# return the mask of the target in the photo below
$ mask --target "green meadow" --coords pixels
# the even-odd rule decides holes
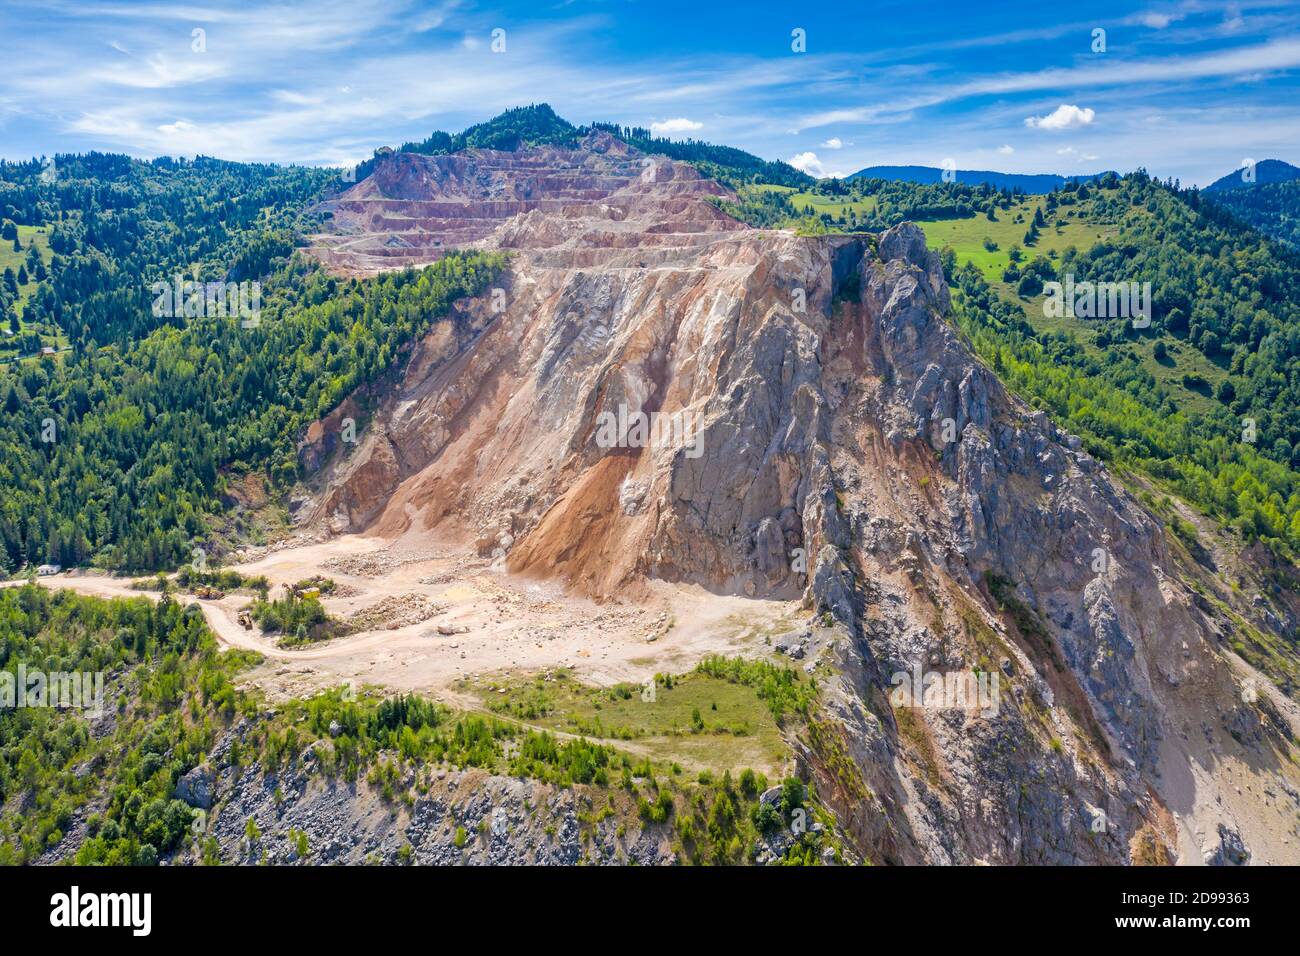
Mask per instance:
[[[997,221],[990,221],[985,216],[919,222],[932,248],[952,247],[960,267],[971,261],[983,273],[985,280],[1001,291],[1012,291],[1002,279],[1002,273],[1010,263],[1010,249],[1020,247],[1024,262],[1040,255],[1055,259],[1071,245],[1080,250],[1086,250],[1103,238],[1115,238],[1118,234],[1119,226],[1088,221],[1081,213],[1081,207],[1059,207],[1043,228],[1035,245],[1026,248],[1024,238],[1037,208],[1042,207],[1042,196],[1032,196],[1011,205],[1010,209],[997,211]]]
[[[959,268],[971,262],[1002,299],[1019,305],[1028,323],[1040,330],[1058,332],[1071,336],[1095,359],[1119,349],[1133,356],[1158,382],[1180,396],[1185,409],[1202,415],[1218,404],[1210,395],[1227,373],[1197,350],[1166,337],[1164,358],[1156,358],[1155,338],[1146,337],[1100,348],[1094,344],[1097,321],[1066,317],[1048,317],[1044,313],[1045,296],[1020,297],[1014,286],[1001,278],[1011,261],[1010,250],[1017,246],[1022,254],[1021,265],[1040,255],[1056,262],[1068,247],[1084,252],[1100,241],[1117,239],[1121,225],[1091,217],[1091,203],[1058,207],[1041,230],[1037,242],[1028,248],[1022,243],[1037,208],[1043,205],[1043,196],[1030,196],[997,213],[997,222],[983,216],[917,222],[926,234],[927,244],[937,251],[951,247]],[[1192,376],[1190,387],[1183,376]]]
[[[480,697],[489,711],[540,729],[565,732],[611,743],[632,742],[637,752],[663,763],[676,761],[689,767],[738,771],[747,766],[774,774],[787,758],[788,751],[772,713],[751,687],[695,672],[657,681],[653,701],[646,701],[641,685],[621,684],[602,689],[576,681],[567,671],[559,670],[546,677],[501,677],[479,682],[464,682],[457,688]]]
[[[48,267],[51,257],[48,242],[48,229],[44,226],[32,226],[18,225],[18,238],[22,248],[21,251],[15,251],[11,240],[0,241],[0,275],[7,268],[12,268],[16,274],[20,267],[26,262],[27,250],[34,243],[44,263]],[[19,287],[18,303],[24,304],[37,286],[33,277],[27,283]]]
[[[12,239],[0,241],[0,276],[9,267],[17,274],[20,267],[26,265],[28,250],[34,245],[46,267],[50,266],[52,255],[49,245],[49,230],[47,226],[17,225],[18,239],[22,250],[14,251]],[[38,287],[35,277],[29,275],[27,282],[19,285],[14,310],[19,318],[20,334],[34,331],[40,334],[42,345],[62,349],[68,345],[68,340],[62,330],[49,326],[34,329],[25,320],[24,315],[27,302]],[[7,359],[15,358],[19,350],[19,336],[9,335],[9,327],[6,322],[0,333],[0,357]]]

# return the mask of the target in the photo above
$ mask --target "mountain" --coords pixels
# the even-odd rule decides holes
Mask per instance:
[[[1280,160],[1262,160],[1254,165],[1254,180],[1245,179],[1246,169],[1239,169],[1229,173],[1205,187],[1204,192],[1211,193],[1286,182],[1300,178],[1300,168]]]
[[[955,182],[965,185],[989,185],[999,189],[1019,190],[1026,193],[1036,194],[1047,193],[1068,182],[1090,182],[1108,174],[1102,173],[1067,177],[1053,174],[1019,174],[974,170],[955,170]],[[947,170],[935,167],[919,166],[871,166],[853,173],[847,179],[864,178],[929,184],[944,183],[944,175]]]
[[[717,145],[693,139],[679,140],[657,137],[648,128],[598,122],[579,128],[561,117],[546,103],[507,110],[498,116],[453,135],[437,130],[423,141],[405,143],[396,150],[386,146],[376,150],[373,158],[360,164],[352,173],[357,180],[367,177],[374,171],[376,158],[396,152],[441,155],[481,148],[513,150],[531,146],[572,146],[591,131],[603,131],[645,152],[691,162],[702,168],[711,177],[732,185],[747,182],[772,183],[795,187],[811,186],[815,179],[782,161],[768,161],[734,147]]]
[[[473,148],[456,154],[430,156],[412,152],[398,152],[379,160],[372,175],[320,207],[332,219],[331,230],[318,236],[317,256],[332,265],[356,274],[433,261],[449,250],[475,244],[537,216],[559,225],[566,214],[573,215],[629,195],[628,185],[662,176],[673,177],[672,201],[683,206],[676,214],[665,208],[620,207],[619,220],[610,219],[608,228],[639,239],[642,249],[674,238],[640,236],[639,224],[645,216],[655,215],[665,223],[681,218],[705,240],[710,234],[699,222],[707,219],[710,229],[736,229],[739,225],[705,201],[705,197],[728,198],[729,192],[688,165],[651,160],[606,131],[594,131],[572,146],[547,145],[520,152]],[[662,207],[670,201],[656,194],[652,198]]]
[[[1256,164],[1254,183],[1244,183],[1240,169],[1221,178],[1203,190],[1207,199],[1232,214],[1234,218],[1295,249],[1300,249],[1300,168],[1278,160],[1267,160]]]
[[[335,268],[364,272],[391,238],[401,240],[399,259],[462,242],[512,253],[495,296],[468,301],[419,343],[402,381],[371,404],[366,432],[354,447],[337,440],[348,407],[314,426],[302,451],[312,490],[295,511],[304,529],[344,541],[359,533],[391,542],[464,541],[508,572],[602,600],[638,600],[684,584],[712,594],[797,603],[798,622],[772,639],[819,673],[821,708],[794,744],[855,853],[879,862],[1122,862],[1190,855],[1233,859],[1238,844],[1287,855],[1250,798],[1203,776],[1193,796],[1171,783],[1222,754],[1248,753],[1278,782],[1294,773],[1274,749],[1285,719],[1244,707],[1233,663],[1221,650],[1223,623],[1198,598],[1201,574],[1149,509],[1043,413],[1015,398],[948,323],[951,297],[940,260],[917,227],[903,223],[874,238],[751,230],[717,215],[717,189],[688,165],[643,155],[599,132],[577,146],[433,157],[415,173],[397,156],[336,200],[335,230],[316,237],[313,249]],[[1008,687],[997,713],[946,718],[886,703],[900,676],[923,671],[997,673]],[[633,440],[627,425],[641,412],[662,423]]]
[[[1227,189],[1208,194],[1210,200],[1229,212],[1237,219],[1295,249],[1300,249],[1300,179],[1290,181],[1256,185],[1249,189]]]
[[[1277,246],[1195,193],[1137,175],[1066,184],[1041,198],[868,179],[803,184],[798,202],[813,210],[763,229],[741,219],[768,197],[773,218],[792,214],[787,170],[704,143],[651,151],[635,130],[575,126],[534,106],[419,148],[380,151],[357,183],[324,172],[59,158],[74,179],[49,183],[37,165],[0,166],[0,198],[26,259],[47,277],[21,284],[23,336],[71,343],[66,353],[17,356],[0,368],[6,480],[0,518],[0,641],[7,658],[106,674],[108,708],[89,717],[38,708],[0,709],[0,862],[1162,864],[1300,861],[1300,498],[1289,356],[1300,267]],[[1077,327],[1038,309],[1043,284],[1077,271],[1080,279],[1153,281],[1149,327],[1117,319]],[[264,304],[257,320],[154,309],[144,277],[258,278]],[[1163,360],[1199,391],[1168,392]]]

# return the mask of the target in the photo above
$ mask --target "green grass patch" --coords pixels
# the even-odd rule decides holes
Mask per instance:
[[[665,764],[677,760],[721,770],[747,766],[776,767],[788,754],[771,707],[751,685],[698,671],[679,676],[656,675],[652,700],[646,687],[627,683],[601,688],[581,683],[565,670],[523,681],[499,679],[485,683],[461,682],[457,688],[480,696],[489,712],[536,727],[608,741],[636,742],[638,750]]]
[[[1083,251],[1105,238],[1114,238],[1120,232],[1117,224],[1097,220],[1089,214],[1090,206],[1086,203],[1071,207],[1060,207],[1049,216],[1035,244],[1026,247],[1024,239],[1036,209],[1044,208],[1044,196],[1032,196],[1013,203],[1009,209],[996,211],[997,221],[989,221],[985,215],[961,219],[921,220],[917,223],[925,233],[928,245],[935,250],[950,248],[956,253],[958,265],[973,263],[987,281],[1000,292],[1015,294],[1012,286],[1002,280],[1002,274],[1011,263],[1012,248],[1019,248],[1025,262],[1036,256],[1058,257],[1070,246]],[[1041,307],[1035,314],[1041,316]]]

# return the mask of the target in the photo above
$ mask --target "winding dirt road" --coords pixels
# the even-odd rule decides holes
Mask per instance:
[[[349,536],[282,549],[230,567],[246,575],[266,575],[275,594],[281,587],[321,573],[338,583],[339,595],[322,598],[329,613],[345,620],[358,613],[381,618],[366,629],[310,647],[288,648],[238,623],[239,612],[252,598],[236,592],[216,601],[195,599],[220,644],[263,654],[264,661],[243,679],[262,688],[272,699],[303,695],[343,683],[372,684],[396,691],[418,690],[439,697],[450,696],[453,682],[474,675],[539,672],[560,667],[570,668],[579,679],[599,685],[644,680],[658,671],[683,672],[711,653],[756,655],[770,652],[764,638],[799,627],[797,604],[715,595],[697,587],[651,583],[647,600],[599,604],[570,594],[557,584],[513,576],[462,549],[427,546],[400,550],[381,539]],[[38,579],[41,585],[103,597],[157,597],[156,593],[131,589],[131,579],[76,571]],[[375,609],[389,605],[428,611],[414,624],[400,613],[388,624]]]

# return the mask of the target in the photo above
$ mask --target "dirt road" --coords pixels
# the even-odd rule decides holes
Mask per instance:
[[[372,684],[396,691],[416,690],[445,698],[453,681],[473,675],[537,672],[559,667],[571,668],[579,679],[599,685],[644,680],[660,671],[684,672],[710,653],[757,655],[769,651],[764,639],[800,626],[801,616],[796,604],[716,595],[697,587],[651,583],[647,600],[600,604],[565,593],[558,584],[514,577],[466,550],[425,542],[391,545],[380,539],[349,535],[321,543],[305,543],[228,567],[247,575],[266,575],[275,595],[281,587],[321,573],[338,583],[340,595],[322,598],[327,611],[343,620],[359,614],[372,624],[350,635],[303,648],[283,648],[256,630],[244,630],[237,618],[249,597],[233,593],[219,600],[197,600],[220,643],[261,653],[266,660],[244,677],[274,698],[297,696],[340,683]],[[155,593],[132,590],[129,579],[91,573],[69,572],[40,579],[40,585],[104,597],[156,597]],[[439,634],[439,625],[458,633]]]

